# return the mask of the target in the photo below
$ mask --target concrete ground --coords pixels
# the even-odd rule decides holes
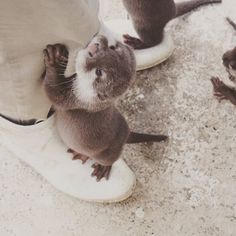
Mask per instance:
[[[8,153],[0,158],[0,228],[1,236],[43,236],[47,235],[58,236],[146,236],[188,236],[193,235],[210,236],[236,236],[236,108],[228,102],[223,102],[219,104],[212,94],[212,88],[209,78],[216,75],[227,81],[227,75],[221,63],[221,58],[224,51],[236,45],[236,33],[224,20],[224,16],[230,16],[235,20],[236,5],[235,0],[224,0],[222,5],[204,7],[188,15],[174,20],[168,25],[167,30],[172,36],[175,43],[175,51],[168,61],[154,68],[138,73],[136,83],[121,102],[119,107],[127,118],[131,127],[138,131],[169,133],[170,139],[168,143],[126,146],[123,157],[135,173],[138,183],[132,197],[122,203],[114,204],[96,204],[80,201],[63,194],[55,189],[30,168],[16,159],[10,158]],[[106,18],[118,18],[127,16],[119,0],[104,0],[111,7]]]

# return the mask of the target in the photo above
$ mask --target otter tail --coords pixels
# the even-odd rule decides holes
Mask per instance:
[[[183,15],[186,13],[187,13],[196,8],[202,5],[205,5],[213,3],[220,3],[223,1],[221,0],[189,0],[191,1],[186,1],[178,3],[176,3],[176,17]]]
[[[144,134],[140,133],[130,132],[129,136],[126,142],[128,144],[140,143],[145,142],[159,142],[164,141],[168,139],[168,137],[164,135],[156,135]]]
[[[232,27],[236,30],[236,23],[232,21],[228,16],[226,19]]]

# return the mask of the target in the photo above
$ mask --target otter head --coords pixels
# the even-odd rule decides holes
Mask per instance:
[[[222,61],[223,59],[223,64],[226,68],[226,69],[229,74],[229,76],[230,80],[234,82],[235,84],[236,82],[236,46],[235,48],[226,52],[223,56]]]
[[[109,105],[113,102],[126,91],[133,81],[135,76],[136,66],[134,54],[131,48],[119,42],[116,42],[110,45],[106,37],[98,34],[87,47],[79,52],[76,59],[76,68],[77,78],[74,82],[74,89],[75,95],[82,103],[87,103],[89,107],[98,108],[100,104]]]

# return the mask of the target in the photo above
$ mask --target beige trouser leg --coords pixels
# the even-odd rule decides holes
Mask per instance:
[[[29,0],[11,0],[9,1],[0,1],[0,7],[1,11],[0,18],[0,107],[0,113],[16,118],[26,119],[33,118],[44,118],[50,108],[50,104],[42,88],[40,78],[44,68],[42,51],[47,44],[63,43],[69,47],[70,55],[69,63],[70,73],[74,73],[74,55],[76,50],[87,43],[99,29],[99,22],[97,17],[98,9],[98,0],[39,0],[35,1]]]

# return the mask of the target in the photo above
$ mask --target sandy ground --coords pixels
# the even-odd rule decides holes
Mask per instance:
[[[166,29],[172,36],[175,43],[175,51],[168,61],[154,68],[138,73],[136,83],[121,102],[120,108],[127,118],[131,127],[138,131],[165,133],[169,134],[170,138],[169,142],[164,144],[126,146],[123,157],[136,174],[138,183],[131,198],[119,204],[94,204],[83,202],[60,193],[30,168],[16,159],[10,158],[8,153],[0,158],[0,228],[1,236],[43,236],[47,235],[58,236],[142,236],[146,235],[165,236],[188,236],[192,235],[231,236],[236,235],[236,108],[227,102],[218,103],[212,94],[212,88],[209,78],[216,74],[227,81],[227,75],[221,63],[221,56],[225,50],[236,45],[236,34],[223,18],[227,15],[232,17],[235,21],[236,4],[235,0],[223,0],[224,4],[201,8],[193,13],[172,21]],[[107,14],[105,19],[127,17],[119,0],[105,0],[111,8]]]

